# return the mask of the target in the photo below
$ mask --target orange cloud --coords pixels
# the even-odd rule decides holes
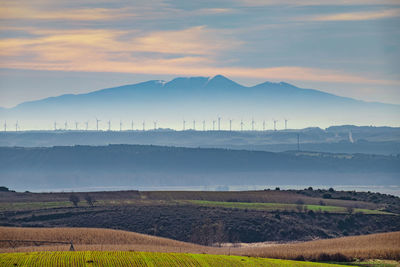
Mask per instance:
[[[73,9],[69,8],[64,8],[60,7],[57,9],[34,8],[33,6],[29,6],[29,3],[24,4],[12,3],[7,3],[0,6],[0,10],[1,18],[11,20],[11,19],[26,20],[60,20],[83,21],[110,20],[122,19],[131,16],[135,16],[131,9],[125,8],[114,9],[98,8],[77,8]]]
[[[337,71],[312,68],[288,66],[268,68],[217,67],[218,52],[240,46],[240,42],[226,40],[219,33],[204,27],[195,27],[178,31],[160,31],[138,36],[137,32],[132,31],[98,30],[66,30],[62,31],[50,30],[31,30],[30,33],[37,36],[32,38],[16,38],[0,39],[0,67],[5,68],[69,71],[104,72],[185,75],[191,76],[196,75],[209,76],[219,74],[235,77],[271,79],[298,81],[339,82],[346,83],[364,84],[399,85],[398,81],[382,80],[342,73]]]
[[[389,9],[387,10],[376,11],[370,12],[358,12],[344,13],[340,13],[328,15],[324,15],[307,18],[306,19],[306,20],[315,21],[353,21],[372,20],[396,17],[400,16],[400,9]]]

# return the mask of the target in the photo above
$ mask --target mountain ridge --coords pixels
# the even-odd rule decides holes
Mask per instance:
[[[299,123],[295,128],[304,128],[310,126],[320,126],[324,127],[341,124],[376,125],[398,126],[398,115],[400,111],[400,105],[364,101],[352,98],[335,95],[314,89],[304,89],[285,82],[274,83],[266,82],[251,86],[244,86],[221,75],[217,75],[213,77],[179,77],[169,81],[155,80],[102,89],[82,94],[66,94],[22,103],[12,108],[6,109],[0,109],[0,117],[10,121],[24,121],[25,129],[49,129],[54,121],[89,121],[98,118],[105,120],[130,121],[134,120],[149,121],[163,121],[162,128],[168,127],[177,129],[184,117],[211,122],[218,116],[225,118],[225,125],[228,118],[234,120],[234,129],[239,129],[238,122],[242,119],[254,118],[259,120],[288,118]],[[209,124],[206,129],[214,129]]]

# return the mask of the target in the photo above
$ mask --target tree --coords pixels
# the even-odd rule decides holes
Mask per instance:
[[[86,194],[84,198],[85,198],[85,199],[89,206],[90,205],[92,207],[94,206],[94,202],[96,202],[94,198],[93,198],[88,194]]]
[[[354,212],[354,208],[352,207],[347,207],[346,209],[349,214],[352,214]]]
[[[71,201],[75,207],[78,207],[78,202],[79,204],[80,200],[79,196],[75,194],[71,194],[69,197],[69,201]]]

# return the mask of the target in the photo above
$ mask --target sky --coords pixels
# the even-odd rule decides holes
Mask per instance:
[[[22,102],[69,93],[84,93],[104,88],[156,79],[170,80],[175,77],[224,75],[242,84],[250,86],[267,81],[285,81],[304,88],[312,88],[339,95],[370,101],[400,104],[400,0],[306,0],[302,1],[284,0],[226,0],[212,1],[158,0],[114,1],[92,0],[84,1],[68,0],[0,0],[0,107],[12,107]]]

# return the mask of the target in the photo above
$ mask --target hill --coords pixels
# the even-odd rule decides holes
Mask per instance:
[[[201,253],[225,255],[234,255],[256,257],[265,257],[279,259],[318,261],[348,261],[372,259],[391,260],[399,260],[400,250],[398,245],[400,241],[400,232],[383,233],[330,239],[326,239],[304,242],[283,244],[273,243],[259,243],[231,246],[227,244],[221,247],[208,247],[162,238],[123,231],[103,229],[77,228],[26,228],[0,227],[1,239],[22,240],[73,241],[75,249],[79,251],[95,250],[110,251],[136,251]],[[1,243],[0,252],[59,251],[65,251],[69,249],[69,245],[59,245],[35,246],[33,242],[16,243],[17,248],[10,248],[8,243]],[[7,258],[4,253],[1,260]]]
[[[389,233],[385,233],[329,239],[320,240],[305,242],[264,247],[255,247],[245,248],[241,251],[242,255],[246,255],[260,257],[267,257],[285,259],[297,259],[317,261],[321,259],[321,255],[326,254],[326,258],[337,253],[341,254],[349,259],[383,259],[400,260],[400,232],[393,232]]]
[[[400,158],[393,156],[384,156],[357,154],[338,154],[297,151],[278,153],[256,151],[149,146],[131,145],[111,145],[107,146],[82,146],[39,148],[29,148],[7,147],[0,148],[0,163],[1,183],[11,188],[26,190],[55,190],[91,187],[112,187],[125,186],[130,187],[163,186],[261,185],[288,184],[309,185],[318,184],[333,185],[337,184],[390,185],[397,184],[397,178],[400,171]]]
[[[299,149],[297,137],[299,137],[299,145],[301,150],[337,153],[352,153],[383,154],[387,155],[400,154],[400,128],[384,127],[368,127],[347,125],[343,126],[330,127],[325,129],[315,128],[309,128],[293,130],[243,131],[195,131],[191,130],[181,131],[176,131],[169,129],[163,129],[144,131],[133,130],[113,131],[89,131],[77,130],[38,131],[0,132],[0,146],[46,147],[57,146],[84,145],[91,145],[95,146],[113,144],[159,145],[168,146],[238,149],[280,152]]]
[[[131,120],[135,121],[135,128],[142,129],[142,121],[148,121],[147,128],[152,128],[152,122],[158,120],[160,127],[172,127],[176,129],[181,129],[183,116],[189,120],[207,121],[207,129],[211,129],[211,122],[219,116],[223,118],[221,129],[228,129],[228,118],[234,118],[234,129],[240,129],[239,120],[244,119],[249,120],[253,117],[258,120],[289,117],[299,128],[308,125],[319,125],[328,127],[327,122],[333,122],[337,124],[386,125],[398,125],[398,119],[396,115],[400,113],[400,106],[391,104],[371,103],[334,95],[311,89],[303,89],[284,82],[276,83],[267,82],[251,87],[243,86],[220,75],[211,78],[204,77],[177,78],[168,82],[156,80],[135,84],[100,90],[85,94],[74,95],[70,94],[29,102],[22,103],[14,108],[0,110],[0,116],[8,121],[20,121],[20,125],[27,129],[53,129],[53,121],[58,122],[59,129],[64,128],[64,122],[68,121],[72,125],[74,121],[79,121],[82,129],[86,121],[90,121],[90,129],[96,129],[97,125],[94,119],[100,118],[100,129],[107,129],[107,120],[114,121],[114,129],[120,128],[115,126],[115,122],[123,121],[125,129],[130,127]],[[251,129],[251,125],[246,121],[245,129]],[[259,123],[255,126],[260,129]],[[268,127],[272,128],[269,122]]]

